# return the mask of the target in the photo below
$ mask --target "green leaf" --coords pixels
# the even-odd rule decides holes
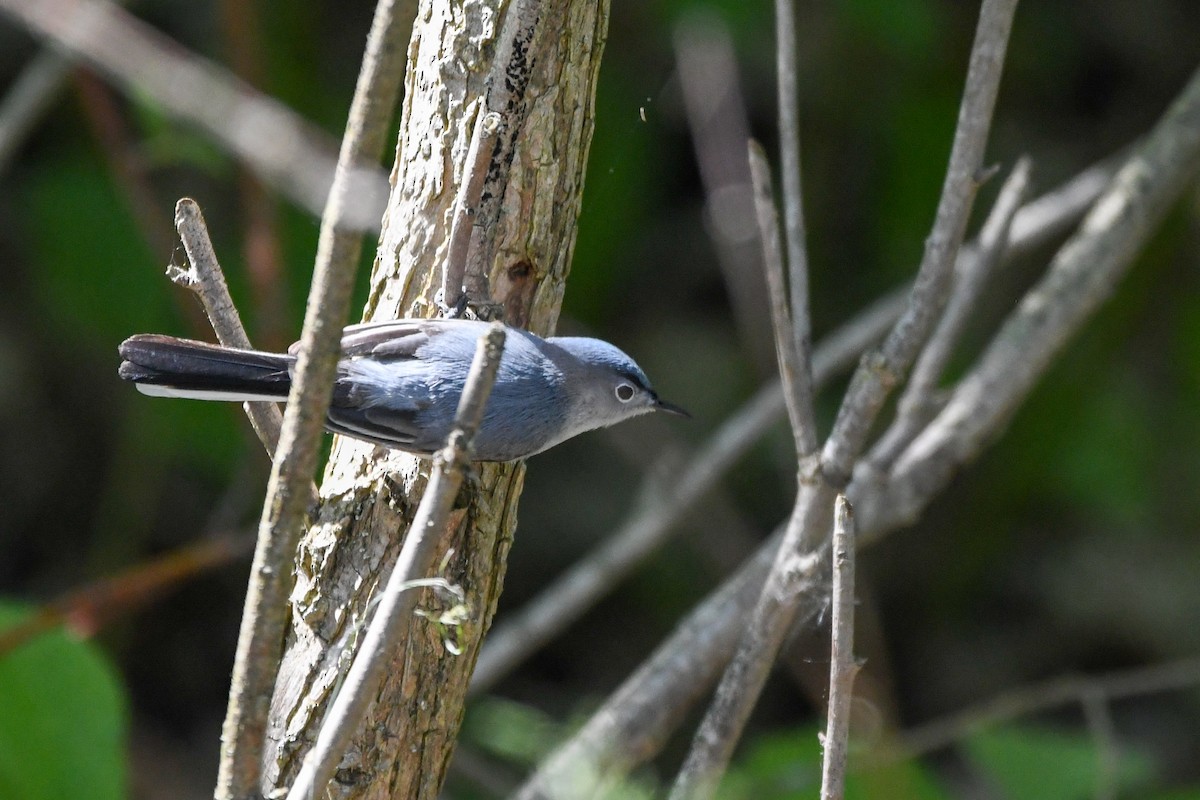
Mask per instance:
[[[815,728],[802,728],[781,733],[762,736],[753,740],[746,754],[728,773],[721,786],[720,796],[722,800],[769,800],[776,798],[809,797],[819,794],[821,782],[822,752]],[[946,800],[947,796],[918,761],[906,761],[867,767],[857,763],[852,751],[846,781],[845,800]]]
[[[1144,796],[1141,800],[1200,800],[1200,786],[1194,787],[1187,787],[1170,790],[1155,794],[1149,794]]]
[[[45,634],[0,658],[0,797],[24,800],[105,800],[125,797],[126,773],[125,758],[126,704],[122,684],[112,667],[94,646],[61,632]],[[27,618],[29,611],[14,604],[0,602],[0,630]]]
[[[1008,727],[986,731],[972,737],[966,742],[968,755],[1003,791],[1005,796],[1024,800],[1086,798],[1094,797],[1101,763],[1099,754],[1092,740],[1084,734],[1069,734],[1024,727]],[[1125,788],[1144,783],[1152,774],[1152,764],[1136,753],[1121,752],[1116,755],[1115,768],[1118,785]]]
[[[464,724],[464,737],[489,752],[515,762],[530,765],[534,764],[562,740],[563,733],[562,728],[541,712],[531,706],[496,697],[488,697],[472,705]]]
[[[867,769],[852,769],[847,776],[845,799],[852,800],[946,800],[949,796],[934,780],[931,774],[919,761],[902,761]]]
[[[919,2],[896,3],[889,0],[853,0],[841,6],[840,10],[855,31],[867,35],[873,47],[887,50],[897,56],[916,60],[921,53],[927,53],[937,40],[938,19],[932,3],[923,0]]]
[[[99,343],[114,346],[132,330],[161,330],[170,320],[167,282],[160,276],[170,253],[151,253],[105,173],[97,169],[84,152],[70,152],[52,166],[34,165],[25,179],[19,213],[38,267],[33,273],[38,307],[47,323],[60,331],[65,341],[96,347]],[[162,225],[170,226],[170,209],[164,207]]]

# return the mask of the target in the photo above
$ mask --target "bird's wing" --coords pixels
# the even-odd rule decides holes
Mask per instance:
[[[326,424],[328,430],[385,446],[422,454],[432,453],[432,449],[418,445],[417,441],[422,433],[411,415],[379,409],[366,410],[353,408],[341,408],[335,407],[330,409]]]
[[[341,344],[343,357],[357,357],[370,356],[379,360],[412,358],[418,349],[429,341],[430,337],[437,333],[436,321],[426,320],[394,320],[381,322],[362,323],[348,326],[344,329]],[[289,349],[289,354],[298,355],[299,343],[295,343]]]
[[[435,449],[425,444],[429,433],[422,428],[429,423],[420,416],[433,404],[427,388],[420,380],[410,387],[411,391],[390,395],[386,403],[365,401],[361,393],[363,376],[352,377],[355,368],[344,363],[343,371],[335,387],[333,403],[328,413],[327,427],[337,432],[417,453],[428,453]],[[448,321],[407,319],[351,325],[343,330],[342,357],[353,361],[362,360],[376,365],[415,359],[419,350],[446,329]]]
[[[437,325],[428,320],[398,320],[374,323],[365,323],[348,327],[343,331],[342,348],[345,357],[369,356],[380,361],[410,358],[438,332]]]

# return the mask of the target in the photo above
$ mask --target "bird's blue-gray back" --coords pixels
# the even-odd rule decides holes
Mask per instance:
[[[465,364],[470,364],[484,323],[464,321],[449,326],[443,320],[438,326],[422,326],[411,323],[356,326],[348,329],[344,349],[350,357],[343,361],[340,384],[345,388],[340,401],[336,391],[330,421],[344,432],[385,442],[398,439],[415,451],[432,452],[445,444],[466,379]],[[526,332],[513,330],[509,333],[496,382],[475,441],[476,455],[485,460],[508,460],[530,453],[530,445],[549,443],[565,424],[568,400],[565,391],[563,370],[544,354],[545,345]]]

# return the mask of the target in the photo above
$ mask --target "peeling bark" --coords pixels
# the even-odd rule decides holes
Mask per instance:
[[[354,649],[374,591],[390,572],[425,481],[422,463],[411,456],[338,437],[321,488],[322,504],[299,549],[291,628],[273,701],[264,769],[264,793],[289,785],[315,735],[327,704]],[[570,262],[593,123],[595,86],[608,22],[608,0],[557,0],[542,4],[539,32],[523,54],[531,65],[523,120],[514,126],[515,143],[507,186],[501,186],[487,273],[494,301],[504,304],[506,321],[548,335],[557,321]],[[499,598],[525,467],[518,465],[480,465],[475,486],[464,492],[442,543],[441,576],[463,587],[472,609],[456,657],[445,648],[441,632],[431,623],[417,624],[403,652],[398,654],[374,706],[329,788],[331,798],[435,797],[443,781],[461,721],[470,673]],[[425,0],[418,11],[410,47],[406,89],[392,185],[364,319],[431,316],[447,246],[455,193],[506,9],[496,0],[447,3]],[[436,607],[437,596],[425,589],[419,606]]]

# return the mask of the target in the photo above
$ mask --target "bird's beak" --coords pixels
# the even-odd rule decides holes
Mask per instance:
[[[690,419],[692,416],[688,411],[681,407],[672,403],[663,400],[655,395],[654,408],[657,411],[664,411],[668,413],[684,417]]]

